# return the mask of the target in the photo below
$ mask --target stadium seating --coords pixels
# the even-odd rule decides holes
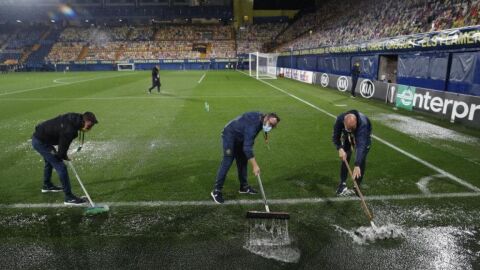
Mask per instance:
[[[247,54],[251,52],[260,52],[265,51],[264,45],[273,42],[275,38],[287,25],[287,23],[265,23],[261,24],[254,24],[241,27],[237,33],[237,37],[236,41],[237,45],[237,54]]]
[[[277,39],[278,46],[276,50],[283,51],[291,47],[295,49],[302,49],[326,46],[349,44],[369,40],[433,31],[478,24],[479,20],[478,11],[480,7],[480,1],[466,1],[454,0],[448,1],[434,0],[430,1],[420,0],[402,1],[388,0],[384,1],[366,0],[353,1],[343,0],[330,0],[323,3],[320,9],[313,13],[307,14],[299,18],[284,31]]]
[[[106,60],[111,61],[115,60],[146,59],[159,59],[164,58],[171,59],[204,58],[216,57],[225,58],[232,58],[236,56],[234,34],[232,26],[210,25],[165,25],[157,27],[149,26],[129,27],[67,27],[60,35],[58,43],[54,45],[47,59],[53,61],[61,61],[62,57],[64,61],[81,60]],[[205,44],[205,52],[194,51],[195,44]],[[83,49],[86,55],[81,55]]]
[[[120,23],[100,26],[87,24],[71,26],[36,24],[32,25],[22,23],[10,25],[1,25],[0,30],[0,45],[1,59],[12,58],[21,62],[36,63],[44,61],[104,60],[115,61],[168,58],[173,59],[198,58],[230,58],[256,51],[265,51],[273,48],[277,51],[349,44],[388,37],[440,30],[479,24],[480,0],[465,1],[421,0],[397,1],[359,0],[354,2],[346,0],[325,0],[316,12],[301,11],[290,24],[278,20],[256,20],[257,24],[245,25],[236,30],[231,25],[217,24],[200,25],[188,22],[181,24],[153,23],[134,25]],[[111,8],[89,7],[79,11],[79,16],[97,16],[144,15],[154,11],[175,19],[186,17],[192,18],[197,14],[221,18],[232,16],[231,8],[221,7],[154,7],[150,9],[125,7]],[[7,15],[3,10],[0,14]],[[14,8],[11,14],[16,14]],[[26,13],[34,11],[27,9]]]

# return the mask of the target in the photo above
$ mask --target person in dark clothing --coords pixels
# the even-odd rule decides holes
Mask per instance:
[[[72,141],[77,137],[79,132],[87,132],[98,122],[95,116],[92,112],[85,112],[84,114],[74,113],[67,113],[41,123],[35,127],[35,131],[32,136],[32,146],[43,158],[45,163],[42,193],[55,192],[63,191],[65,195],[65,199],[64,203],[67,205],[73,205],[86,203],[85,199],[76,197],[72,192],[68,172],[63,160],[70,161],[67,152]],[[54,168],[57,172],[62,184],[61,188],[54,185],[51,181],[52,171]],[[54,146],[58,146],[58,151]]]
[[[357,62],[356,62],[353,67],[351,71],[352,75],[351,73],[352,82],[351,95],[353,97],[355,97],[355,90],[359,76],[360,72],[360,64]]]
[[[371,137],[372,127],[368,117],[356,110],[352,110],[341,114],[337,117],[334,126],[332,139],[333,143],[338,151],[339,157],[341,159],[340,182],[336,194],[339,196],[344,196],[353,194],[347,189],[346,180],[348,175],[348,171],[344,161],[349,162],[354,149],[356,151],[355,160],[355,166],[353,172],[353,177],[357,182],[360,185],[364,176],[366,167],[366,158],[371,146]]]
[[[259,132],[263,129],[265,141],[268,144],[268,134],[272,129],[276,127],[280,120],[277,114],[273,113],[263,114],[259,112],[247,112],[230,121],[224,128],[222,133],[223,147],[223,159],[217,174],[214,189],[210,194],[214,201],[220,204],[224,202],[222,191],[227,173],[235,158],[236,162],[240,184],[239,194],[258,194],[247,182],[247,166],[249,160],[253,168],[253,173],[257,176],[261,172],[254,156],[253,147],[255,139]]]
[[[160,92],[161,83],[160,80],[160,73],[159,75],[160,68],[157,64],[152,70],[152,75],[151,73],[152,79],[152,85],[148,90],[149,94],[152,92],[150,91],[156,87],[159,94]]]

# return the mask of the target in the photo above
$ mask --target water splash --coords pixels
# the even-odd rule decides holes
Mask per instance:
[[[337,231],[343,233],[352,238],[353,242],[360,245],[367,245],[371,243],[375,242],[379,240],[404,238],[406,234],[402,227],[394,224],[388,224],[381,226],[363,226],[356,229],[349,230],[341,227],[337,225],[333,225]]]
[[[267,258],[290,263],[297,263],[300,257],[300,251],[296,248],[292,246],[292,242],[288,230],[288,220],[277,220],[273,219],[265,220],[258,220],[254,219],[249,221],[249,227],[244,248],[257,255]]]

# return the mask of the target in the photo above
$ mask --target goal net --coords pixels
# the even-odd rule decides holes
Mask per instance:
[[[134,64],[124,63],[118,63],[117,66],[117,70],[120,71],[133,71],[135,70],[135,66]]]
[[[277,79],[277,62],[278,54],[268,53],[262,53],[256,52],[249,54],[249,75],[258,79]]]

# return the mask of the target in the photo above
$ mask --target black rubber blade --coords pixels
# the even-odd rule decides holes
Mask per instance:
[[[253,219],[289,219],[290,217],[289,213],[285,212],[272,212],[252,211],[248,211],[246,215],[246,218]]]

